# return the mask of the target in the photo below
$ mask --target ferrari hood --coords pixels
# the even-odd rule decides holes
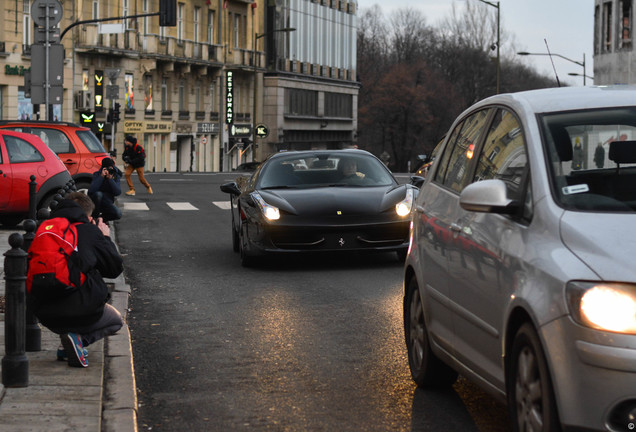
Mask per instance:
[[[347,215],[355,215],[378,214],[392,208],[406,196],[407,185],[385,187],[326,187],[306,189],[283,189],[259,190],[260,194],[267,203],[277,207],[281,210],[299,216],[330,216],[338,214]]]

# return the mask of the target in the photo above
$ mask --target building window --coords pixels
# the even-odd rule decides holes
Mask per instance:
[[[603,45],[602,50],[605,52],[610,52],[612,47],[612,2],[607,2],[603,4],[603,29],[602,27],[603,35]]]
[[[318,92],[309,90],[293,89],[286,89],[285,96],[285,104],[284,113],[285,115],[306,116],[317,116],[318,96]]]
[[[99,0],[93,0],[92,3],[92,19],[99,19]]]
[[[167,78],[162,78],[161,89],[161,108],[162,112],[167,112],[169,109],[169,98],[168,85]]]
[[[233,42],[233,47],[235,48],[239,48],[240,44],[240,15],[236,14],[234,15],[233,24],[233,34],[232,38]]]
[[[89,90],[89,83],[90,71],[87,69],[83,69],[82,72],[82,91],[86,91],[85,92]]]
[[[32,44],[32,32],[33,26],[31,18],[30,5],[30,0],[23,0],[23,52],[30,49],[30,45]]]
[[[631,48],[631,35],[632,17],[631,19],[632,11],[632,0],[621,0],[620,5],[620,11],[621,15],[620,24],[620,39],[619,43],[621,48]]]
[[[201,9],[200,7],[196,7],[194,8],[194,12],[193,21],[194,19],[193,26],[194,36],[193,40],[198,43],[200,40],[200,21]]]
[[[182,112],[187,111],[186,108],[186,92],[185,83],[184,79],[179,81],[178,93],[179,111]]]
[[[214,11],[208,11],[208,20],[207,35],[208,43],[213,44],[214,42],[214,30],[215,16]]]
[[[210,110],[212,112],[214,112],[217,106],[215,103],[215,85],[216,84],[212,83],[209,88],[209,92]]]
[[[125,82],[124,80],[125,88],[125,109],[128,111],[134,110],[134,78],[133,74],[128,74],[128,72],[125,76]]]
[[[123,0],[122,4],[123,14],[124,18],[130,14],[129,1],[130,0]],[[131,27],[131,20],[125,18],[124,23],[126,29],[132,28]]]
[[[144,105],[145,111],[153,111],[153,83],[151,75],[144,75]]]
[[[177,39],[180,41],[184,40],[183,39],[184,21],[184,16],[185,4],[181,3],[178,4],[177,17]]]
[[[600,52],[600,48],[599,43],[601,31],[601,24],[599,12],[599,5],[595,6],[594,17],[594,39],[593,44],[594,50],[594,54],[598,54]]]
[[[201,83],[197,80],[195,87],[195,111],[202,111],[202,106],[201,87]]]
[[[144,17],[143,20],[143,34],[149,34],[149,29],[150,21],[149,17]],[[143,12],[144,14],[149,13],[149,0],[143,0],[142,6]]]
[[[325,92],[324,97],[324,104],[325,102],[324,112],[326,117],[352,118],[353,114],[353,109],[352,96],[348,94],[334,93]]]

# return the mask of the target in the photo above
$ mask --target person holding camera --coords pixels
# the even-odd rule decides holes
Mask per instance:
[[[153,190],[148,182],[145,178],[144,172],[144,168],[146,156],[144,149],[138,142],[136,138],[130,135],[125,137],[124,143],[125,147],[122,157],[123,160],[126,165],[125,176],[129,189],[126,195],[131,196],[135,196],[135,189],[132,182],[131,176],[133,171],[137,172],[140,182],[146,187],[149,194],[153,194]]]
[[[88,192],[89,196],[95,205],[95,209],[93,213],[93,217],[101,217],[106,222],[119,219],[123,216],[121,209],[115,205],[115,197],[121,194],[120,180],[122,172],[116,167],[112,158],[108,157],[102,160],[101,168],[94,173]]]

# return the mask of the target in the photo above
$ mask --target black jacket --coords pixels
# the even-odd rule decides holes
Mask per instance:
[[[89,222],[88,218],[82,209],[75,202],[68,200],[63,200],[51,215],[51,217],[66,217],[71,223],[82,222],[77,226],[78,240],[77,246],[80,269],[87,277],[85,283],[69,295],[62,298],[44,299],[29,294],[28,302],[34,313],[40,321],[46,327],[71,331],[75,328],[92,324],[102,317],[104,305],[110,298],[109,290],[102,277],[115,278],[123,271],[123,261],[111,239],[103,235],[97,226]]]
[[[129,164],[134,168],[139,168],[144,166],[146,157],[145,152],[142,146],[137,143],[131,146],[126,146],[122,155],[123,161]]]
[[[92,180],[88,190],[89,197],[99,191],[103,192],[103,194],[109,198],[111,202],[114,202],[115,197],[121,195],[121,187],[119,182],[122,174],[118,168],[115,167],[115,173],[112,179],[107,179],[101,175],[102,169],[99,170],[93,173]]]

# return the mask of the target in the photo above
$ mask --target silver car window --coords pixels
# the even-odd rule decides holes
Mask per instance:
[[[507,185],[509,197],[521,201],[523,196],[522,182],[527,168],[527,155],[524,135],[519,121],[510,111],[503,109],[498,109],[494,117],[481,153],[473,181],[492,179],[499,179],[504,181]]]
[[[452,190],[459,192],[466,186],[470,177],[470,163],[477,149],[478,141],[481,136],[487,121],[490,109],[483,109],[471,115],[455,128],[460,132],[454,131],[446,148],[436,179]]]
[[[620,108],[592,110],[541,115],[546,156],[550,170],[552,188],[555,199],[560,205],[571,210],[590,211],[633,212],[636,208],[636,118],[636,108]]]

